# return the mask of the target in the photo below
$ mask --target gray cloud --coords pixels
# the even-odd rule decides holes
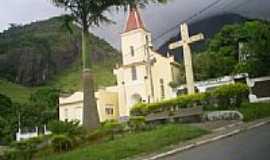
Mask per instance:
[[[0,30],[3,30],[8,28],[10,23],[24,24],[38,20],[46,19],[50,17],[64,13],[62,10],[52,6],[49,2],[49,0],[0,0]]]
[[[171,0],[171,2],[165,5],[159,5],[155,4],[148,7],[141,11],[147,29],[151,31],[154,38],[177,24],[181,21],[189,17],[216,0]],[[23,24],[38,20],[44,19],[65,13],[64,11],[55,7],[49,3],[49,0],[11,0],[13,1],[0,0],[0,30],[6,29],[9,23],[14,23]],[[270,0],[221,0],[218,4],[197,17],[193,21],[199,20],[203,18],[228,12],[237,13],[246,16],[254,18],[270,19]],[[103,25],[99,28],[94,27],[90,29],[92,32],[110,42],[114,47],[119,48],[120,44],[120,34],[123,30],[127,15],[123,12],[117,12],[108,13],[109,16],[118,23],[115,25]],[[178,28],[176,28],[165,36],[155,42],[156,47],[162,43],[177,32]]]

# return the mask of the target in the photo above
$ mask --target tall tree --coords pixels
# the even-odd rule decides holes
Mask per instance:
[[[94,25],[98,26],[102,22],[111,22],[111,20],[103,14],[105,11],[109,10],[110,7],[115,6],[119,7],[122,6],[126,8],[130,6],[134,7],[136,5],[143,7],[150,2],[164,2],[167,0],[52,0],[53,3],[58,7],[64,8],[70,12],[69,20],[73,20],[77,23],[81,25],[82,29],[82,51],[83,73],[83,91],[84,95],[83,106],[83,123],[84,127],[91,129],[96,129],[99,125],[99,119],[98,112],[94,95],[94,85],[92,69],[92,59],[90,54],[89,49],[91,42],[86,42],[90,40],[88,31],[90,27]]]

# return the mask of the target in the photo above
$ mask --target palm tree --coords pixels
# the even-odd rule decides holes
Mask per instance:
[[[84,95],[83,99],[83,126],[89,129],[94,129],[98,127],[100,123],[94,93],[94,85],[92,69],[92,59],[89,50],[88,51],[90,42],[86,42],[90,40],[90,35],[88,31],[90,27],[94,25],[99,26],[100,23],[105,22],[111,22],[109,18],[104,15],[105,11],[109,10],[110,7],[114,6],[127,8],[127,6],[132,6],[138,5],[142,8],[150,2],[164,2],[167,0],[51,0],[57,7],[61,7],[69,11],[70,15],[68,19],[73,20],[77,23],[82,26],[82,55],[83,71],[82,75],[83,79],[83,91]]]

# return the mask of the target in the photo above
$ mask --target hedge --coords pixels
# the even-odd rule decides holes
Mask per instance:
[[[218,106],[218,107],[226,109],[229,107],[230,108],[239,108],[243,100],[247,97],[249,92],[249,88],[245,85],[240,83],[235,83],[237,84],[222,85],[224,86],[219,87],[212,92],[211,95],[212,99],[216,102],[211,102],[214,103]]]
[[[134,116],[145,116],[151,113],[166,111],[168,111],[172,109],[183,108],[188,108],[198,106],[208,107],[209,106],[220,108],[222,108],[239,107],[243,100],[247,97],[249,90],[247,86],[247,85],[241,83],[238,83],[234,84],[230,84],[221,86],[212,91],[207,92],[203,93],[199,93],[191,95],[183,95],[169,100],[165,100],[160,102],[148,104],[144,103],[139,103],[133,106],[131,110],[131,115]]]

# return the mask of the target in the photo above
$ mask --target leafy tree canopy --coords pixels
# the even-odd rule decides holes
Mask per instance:
[[[249,73],[251,77],[258,76],[262,76],[270,74],[270,23],[268,22],[254,20],[256,21],[248,21],[242,24],[228,25],[226,26],[209,41],[207,49],[205,52],[198,54],[194,56],[194,61],[195,75],[197,80],[203,80],[211,78],[214,78],[226,75],[238,73]],[[240,59],[241,55],[245,59]]]

